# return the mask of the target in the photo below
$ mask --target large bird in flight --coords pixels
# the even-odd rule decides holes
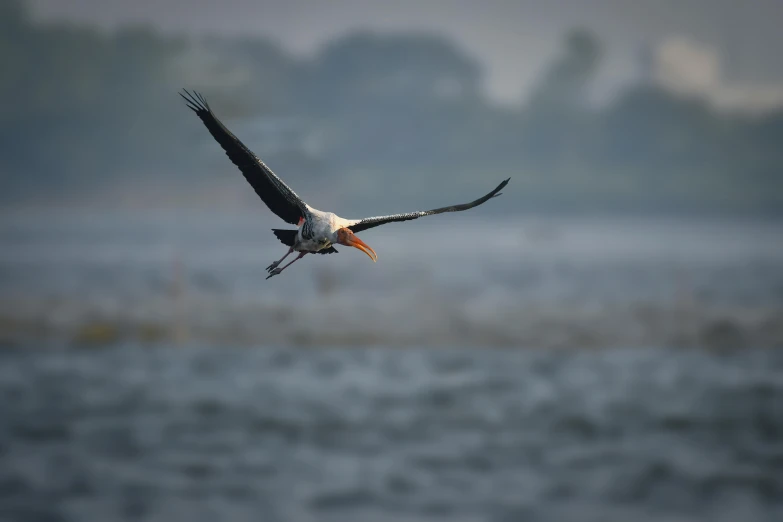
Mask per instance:
[[[472,202],[429,210],[358,219],[344,219],[330,212],[323,212],[308,205],[217,119],[203,95],[185,90],[180,95],[202,121],[210,133],[223,149],[229,158],[239,169],[261,199],[279,218],[299,228],[286,230],[272,229],[277,238],[290,249],[284,256],[267,267],[267,279],[280,273],[289,266],[309,253],[329,254],[337,252],[333,245],[340,244],[356,248],[364,252],[375,262],[378,256],[373,249],[357,237],[356,233],[388,223],[411,220],[430,215],[467,210],[482,204],[494,197],[501,195],[500,191],[506,186],[510,178],[503,181],[493,190],[484,196]],[[278,266],[295,250],[299,255],[283,267]]]

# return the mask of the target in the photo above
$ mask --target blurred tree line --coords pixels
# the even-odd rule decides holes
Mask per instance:
[[[232,168],[175,94],[182,87],[197,88],[244,141],[287,178],[292,168],[301,176],[349,184],[354,191],[384,190],[429,205],[437,185],[460,182],[480,191],[504,176],[513,176],[516,187],[498,208],[527,210],[736,211],[775,213],[783,209],[783,112],[754,116],[719,113],[703,98],[679,96],[650,84],[631,85],[607,106],[595,110],[587,103],[589,91],[601,69],[601,41],[588,31],[574,31],[565,38],[560,55],[556,56],[529,98],[514,108],[493,106],[482,94],[482,66],[443,38],[419,34],[382,35],[358,32],[330,43],[314,59],[297,59],[266,39],[213,37],[194,39],[164,35],[144,27],[130,27],[110,33],[89,27],[34,22],[21,0],[1,0],[0,17],[0,200],[22,200],[36,195],[99,189],[121,180],[142,182],[159,177],[191,182],[204,178],[209,167]],[[317,142],[316,152],[270,149],[253,134],[239,132],[243,121],[298,121]]]

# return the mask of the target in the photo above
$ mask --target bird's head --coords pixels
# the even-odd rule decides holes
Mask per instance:
[[[374,250],[360,239],[348,228],[339,228],[336,233],[337,240],[336,242],[340,244],[356,248],[363,251],[366,254],[376,263],[378,257]]]

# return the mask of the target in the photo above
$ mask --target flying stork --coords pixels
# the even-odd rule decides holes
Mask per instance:
[[[210,133],[223,149],[229,158],[240,170],[246,179],[270,210],[289,224],[296,225],[297,229],[272,229],[277,238],[289,248],[286,254],[280,259],[271,263],[267,268],[269,274],[266,279],[279,274],[289,266],[309,253],[329,254],[336,253],[335,244],[345,245],[361,250],[375,262],[378,257],[374,250],[354,234],[387,223],[411,220],[430,215],[467,210],[482,204],[492,198],[500,195],[510,178],[503,181],[493,190],[484,196],[472,202],[429,210],[358,219],[344,219],[331,212],[323,212],[307,204],[233,134],[227,129],[215,115],[206,100],[201,94],[183,89],[184,93],[178,93],[202,121]],[[280,263],[296,250],[299,255],[283,267],[279,267]]]

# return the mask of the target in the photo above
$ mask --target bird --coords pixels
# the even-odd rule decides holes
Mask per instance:
[[[267,279],[280,274],[291,265],[309,253],[327,254],[338,253],[333,245],[344,245],[363,251],[374,263],[379,259],[375,251],[355,234],[384,224],[417,219],[421,217],[471,209],[501,195],[501,191],[511,179],[505,179],[489,193],[471,202],[428,210],[354,219],[345,219],[331,212],[324,212],[307,204],[217,118],[204,96],[197,92],[184,89],[179,94],[200,119],[231,161],[241,172],[246,180],[269,209],[284,221],[297,227],[296,229],[272,229],[277,239],[289,248],[284,256],[270,264],[266,269],[268,273]],[[281,263],[294,252],[298,253],[293,260],[280,268]]]

